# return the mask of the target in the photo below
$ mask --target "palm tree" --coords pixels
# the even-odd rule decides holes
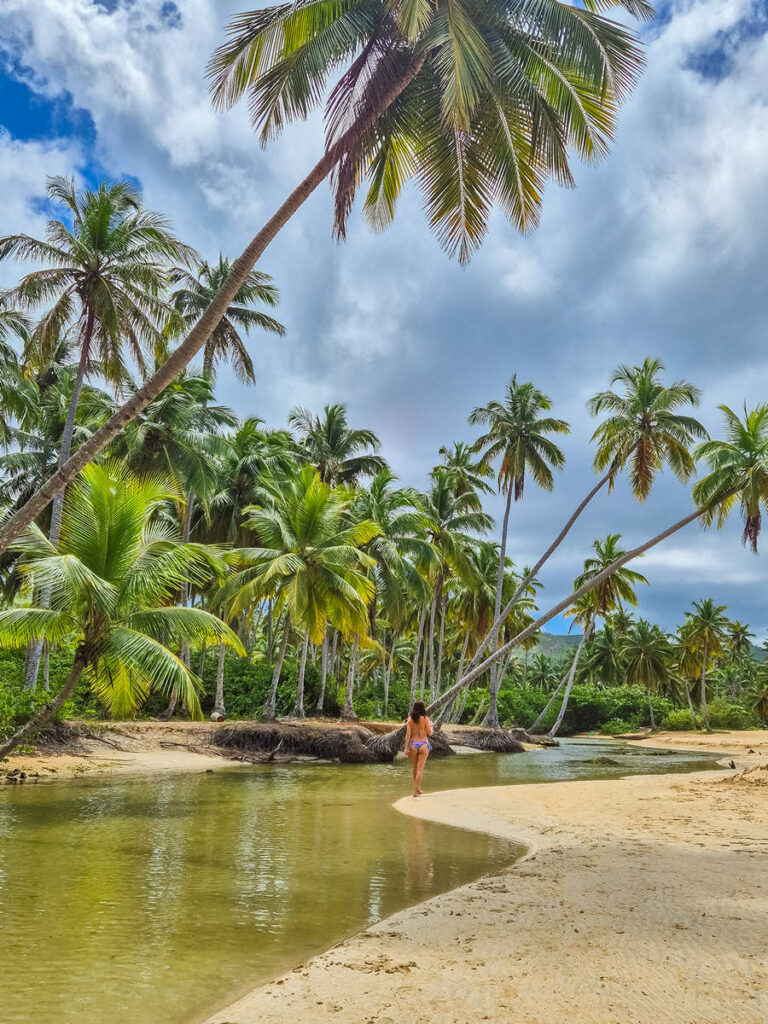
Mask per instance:
[[[30,311],[50,302],[31,339],[43,355],[51,351],[68,325],[77,325],[79,359],[59,451],[59,469],[70,457],[76,412],[84,380],[98,360],[99,374],[120,389],[126,379],[126,353],[144,371],[144,349],[160,339],[158,322],[169,310],[161,295],[172,263],[191,259],[192,251],[177,240],[163,217],[142,208],[141,191],[130,182],[102,182],[96,191],[75,188],[74,181],[55,176],[47,180],[48,199],[61,205],[72,225],[61,219],[48,222],[45,241],[22,234],[0,238],[0,258],[30,259],[47,265],[45,269],[33,271],[4,293],[5,303]],[[58,542],[62,495],[54,502],[50,538],[53,544]]]
[[[61,690],[0,748],[2,758],[53,718],[68,700],[83,675],[102,703],[115,715],[133,712],[152,691],[181,693],[194,716],[199,716],[199,681],[169,648],[178,641],[224,643],[242,652],[238,639],[222,621],[201,609],[174,607],[172,602],[183,580],[204,581],[217,569],[218,555],[202,546],[181,543],[175,527],[156,515],[161,507],[177,495],[160,477],[135,478],[117,463],[89,467],[66,499],[59,544],[55,545],[34,525],[16,544],[26,585],[50,596],[50,607],[17,607],[0,612],[0,647],[23,647],[33,640],[66,641],[75,645],[73,666]]]
[[[364,520],[350,525],[346,521],[354,499],[353,493],[341,487],[332,488],[321,480],[313,466],[305,466],[291,477],[265,482],[264,504],[246,509],[246,526],[255,536],[260,546],[240,549],[239,556],[246,566],[224,588],[225,595],[232,596],[230,610],[233,615],[242,614],[269,595],[274,597],[276,614],[285,613],[283,636],[274,669],[270,693],[264,714],[267,720],[275,718],[277,690],[290,626],[297,629],[313,643],[321,644],[328,621],[344,635],[365,635],[367,623],[367,606],[373,595],[373,585],[368,574],[375,563],[361,548],[380,532],[376,523]],[[298,692],[295,713],[303,717],[303,695]]]
[[[487,480],[493,476],[493,471],[482,458],[478,458],[478,448],[476,444],[470,445],[463,442],[454,442],[452,447],[442,446],[438,451],[443,460],[442,464],[449,473],[455,493],[459,496],[465,494],[475,495],[477,509],[481,508],[480,494],[491,493],[491,488]]]
[[[456,495],[450,471],[439,465],[432,471],[430,490],[420,496],[419,506],[427,521],[427,537],[438,557],[436,561],[431,560],[432,601],[430,607],[427,640],[428,647],[430,695],[433,699],[439,691],[441,663],[440,651],[435,652],[435,637],[436,615],[440,610],[440,635],[443,635],[445,604],[444,585],[449,576],[472,576],[472,566],[468,553],[478,542],[478,536],[492,528],[493,520],[488,514],[477,510],[474,495],[469,492]]]
[[[0,239],[0,258],[32,259],[47,266],[26,275],[16,287],[3,293],[5,303],[26,311],[50,303],[30,340],[44,357],[54,349],[67,325],[76,325],[79,357],[58,453],[58,469],[62,468],[71,454],[77,408],[85,379],[98,362],[98,372],[119,390],[126,379],[126,353],[144,371],[144,348],[159,339],[158,320],[169,309],[161,297],[171,263],[190,259],[192,252],[175,238],[163,217],[142,208],[139,188],[129,182],[102,183],[97,190],[75,190],[74,181],[55,176],[48,179],[47,197],[63,207],[72,226],[62,220],[49,220],[45,241],[26,235],[10,235]],[[53,503],[49,536],[54,545],[58,543],[64,491],[60,490]],[[29,670],[36,680],[41,646],[36,645]]]
[[[184,372],[122,432],[111,447],[111,454],[125,460],[130,469],[138,474],[161,473],[174,481],[183,494],[204,497],[216,480],[215,459],[225,455],[227,448],[224,430],[237,424],[237,418],[232,410],[224,406],[212,405],[213,391],[210,379],[203,375]]]
[[[623,393],[610,390],[601,392],[589,399],[588,408],[593,415],[609,411],[609,417],[595,429],[592,440],[598,443],[593,466],[597,472],[626,466],[634,496],[642,503],[648,496],[655,478],[666,464],[683,484],[693,476],[695,465],[689,449],[696,438],[707,438],[707,431],[696,418],[678,412],[682,407],[699,405],[700,390],[682,378],[665,387],[658,378],[664,367],[659,359],[646,358],[640,366],[618,365],[612,376],[611,384],[621,383]]]
[[[469,418],[470,425],[486,424],[490,429],[476,441],[478,449],[484,449],[482,460],[489,465],[499,458],[498,487],[506,495],[497,578],[494,621],[499,620],[511,501],[522,499],[527,474],[543,489],[551,492],[554,486],[553,468],[561,469],[565,463],[564,453],[547,435],[569,433],[570,427],[565,421],[542,415],[552,408],[551,400],[530,382],[519,384],[514,375],[507,386],[504,404],[492,400],[486,407],[475,407]],[[490,706],[483,723],[487,727],[498,728],[497,695],[501,680],[497,668],[489,675]],[[498,634],[491,644],[498,645]]]
[[[332,486],[355,484],[361,476],[374,476],[380,471],[387,468],[385,460],[374,452],[380,445],[379,439],[373,431],[366,429],[353,429],[348,426],[346,409],[342,404],[326,406],[322,417],[314,415],[306,409],[297,407],[290,412],[289,423],[298,432],[301,442],[299,455],[315,467],[322,481]]]
[[[649,582],[644,576],[636,571],[621,567],[605,578],[600,579],[604,570],[612,565],[627,553],[618,546],[621,534],[610,534],[603,540],[597,540],[592,544],[595,554],[585,559],[583,572],[573,581],[576,590],[595,580],[600,580],[575,603],[570,614],[583,626],[582,637],[571,667],[560,710],[556,720],[549,733],[553,738],[556,734],[564,717],[576,671],[585,641],[592,638],[596,618],[604,619],[626,604],[636,607],[637,601],[635,590],[636,585]]]
[[[416,177],[424,193],[430,225],[444,246],[465,261],[482,240],[495,201],[523,232],[536,225],[547,178],[570,185],[569,148],[590,161],[607,154],[618,110],[642,68],[643,56],[632,34],[601,13],[614,6],[646,19],[654,13],[648,0],[588,0],[573,5],[556,0],[500,5],[479,0],[465,3],[376,4],[364,10],[320,0],[306,8],[285,4],[234,16],[228,39],[209,63],[215,106],[228,109],[248,92],[253,118],[265,141],[277,135],[289,121],[304,118],[323,101],[330,72],[341,72],[326,101],[328,134],[324,154],[233,263],[229,277],[182,343],[139,392],[0,531],[0,552],[105,445],[194,358],[222,318],[268,245],[319,185],[333,174],[336,234],[342,237],[356,187],[367,172],[372,182],[364,208],[374,227],[384,227],[393,217],[399,192],[409,178]]]
[[[247,532],[243,525],[243,517],[246,507],[256,503],[263,480],[270,477],[279,478],[296,472],[297,465],[292,438],[287,431],[265,429],[262,420],[256,417],[249,417],[237,424],[233,432],[226,435],[226,443],[215,465],[217,480],[209,502],[209,513],[212,521],[211,530],[219,541],[241,546],[248,544]]]
[[[587,403],[591,415],[610,412],[608,419],[596,429],[592,439],[599,444],[593,465],[603,475],[576,508],[557,536],[530,570],[534,577],[559,547],[585,509],[606,484],[612,487],[618,473],[627,466],[634,495],[640,501],[645,499],[658,472],[667,464],[682,482],[688,481],[693,470],[693,460],[688,450],[697,438],[708,437],[704,427],[694,418],[679,412],[684,407],[697,405],[700,399],[699,389],[683,379],[666,386],[659,378],[664,366],[659,360],[646,358],[640,366],[629,367],[621,365],[614,370],[611,383],[622,383],[621,391],[608,390],[598,393]],[[520,590],[514,594],[497,619],[506,617],[514,603],[523,593],[524,579]],[[479,657],[479,653],[471,664],[473,668]]]
[[[727,639],[727,632],[729,623],[726,614],[727,606],[716,606],[710,597],[699,602],[693,601],[694,612],[686,612],[687,640],[698,653],[701,661],[700,682],[700,708],[706,731],[711,732],[707,708],[706,684],[707,680],[707,669],[713,658],[722,657]]]
[[[645,686],[647,696],[651,729],[655,730],[656,726],[651,695],[669,683],[672,674],[673,648],[668,635],[657,625],[653,625],[644,619],[638,619],[621,639],[621,654],[627,683]]]
[[[726,421],[725,440],[709,440],[697,448],[695,457],[703,459],[709,464],[710,472],[694,486],[693,499],[708,509],[703,521],[708,524],[717,519],[719,526],[723,524],[732,508],[739,503],[744,524],[742,542],[757,554],[757,543],[761,527],[762,510],[768,508],[768,404],[760,404],[749,412],[745,405],[743,422],[728,406],[720,405]]]
[[[272,317],[251,307],[258,302],[274,308],[279,302],[279,294],[269,275],[256,271],[251,271],[221,319],[208,337],[203,349],[203,375],[215,382],[217,363],[229,360],[239,381],[255,384],[254,366],[244,340],[239,332],[259,328],[281,336],[286,332],[284,326]],[[175,267],[169,277],[175,287],[169,301],[180,318],[180,332],[189,330],[200,317],[219,291],[232,270],[231,261],[220,254],[218,262],[212,265],[202,260],[192,273],[182,267]]]
[[[751,643],[755,636],[748,625],[737,620],[731,620],[728,626],[728,646],[731,654],[734,660],[738,661],[750,654],[751,648]]]

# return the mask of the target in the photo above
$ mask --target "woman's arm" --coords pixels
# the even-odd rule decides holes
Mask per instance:
[[[407,724],[405,740],[404,752],[407,757],[410,746],[412,730],[412,722],[409,716]]]
[[[427,716],[426,721],[426,732],[427,736],[433,736],[433,723]]]

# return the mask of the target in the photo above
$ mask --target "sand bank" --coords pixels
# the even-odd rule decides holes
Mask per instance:
[[[425,819],[484,831],[527,843],[529,856],[499,875],[483,879],[383,921],[216,1014],[206,1024],[323,1024],[392,1024],[413,1020],[443,1024],[473,1024],[481,1021],[562,1024],[764,1024],[768,1019],[768,898],[768,771],[759,753],[737,759],[738,766],[753,765],[747,773],[723,772],[451,791],[398,801],[397,809]],[[743,736],[718,734],[710,746],[730,753],[744,748]]]

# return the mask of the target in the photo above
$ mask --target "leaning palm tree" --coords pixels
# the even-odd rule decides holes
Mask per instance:
[[[687,641],[698,652],[700,659],[700,705],[701,715],[707,732],[711,732],[708,714],[706,689],[708,668],[714,658],[722,657],[727,640],[728,619],[725,614],[727,610],[726,606],[716,606],[713,599],[708,598],[698,602],[693,602],[694,611],[686,613]]]
[[[610,383],[621,383],[621,389],[601,391],[588,402],[588,409],[593,415],[608,412],[610,417],[596,429],[592,439],[598,446],[593,466],[602,475],[574,511],[554,540],[531,568],[531,575],[536,576],[562,543],[582,513],[606,485],[612,487],[619,472],[627,468],[635,497],[644,501],[658,473],[668,466],[681,482],[687,482],[693,471],[693,460],[689,452],[696,439],[708,436],[705,429],[696,419],[679,410],[698,405],[700,391],[686,380],[680,380],[666,386],[659,377],[664,365],[658,360],[646,359],[639,367],[618,366],[614,372]],[[524,592],[525,579],[497,618],[496,628]],[[483,652],[484,646],[473,661],[473,667]]]
[[[656,726],[651,695],[669,683],[673,674],[673,646],[668,635],[657,625],[653,625],[644,619],[638,619],[622,638],[620,645],[624,672],[627,683],[634,685],[642,685],[646,691],[651,729],[655,730]]]
[[[134,712],[152,691],[181,693],[193,715],[199,716],[199,681],[170,649],[180,642],[225,643],[242,653],[240,641],[218,617],[199,609],[171,605],[183,580],[204,581],[218,570],[219,555],[203,546],[181,543],[175,527],[156,513],[177,494],[159,477],[136,478],[115,462],[88,468],[66,499],[59,542],[55,545],[34,525],[17,543],[22,575],[28,587],[50,594],[50,607],[17,607],[0,612],[0,647],[25,647],[32,639],[74,644],[73,665],[60,691],[0,748],[0,759],[33,735],[59,712],[83,677],[101,702],[116,716]]]
[[[695,485],[693,493],[694,499],[709,509],[705,522],[709,523],[716,519],[721,526],[732,509],[739,503],[744,524],[742,542],[757,554],[757,544],[762,522],[762,510],[768,510],[768,404],[760,404],[750,411],[745,407],[743,420],[726,405],[719,406],[726,420],[725,440],[709,440],[697,447],[696,456],[709,464],[710,472]]]
[[[315,415],[305,408],[294,408],[289,415],[289,424],[296,430],[300,439],[299,456],[314,466],[323,482],[331,486],[356,484],[360,477],[373,476],[388,467],[385,460],[375,452],[380,446],[379,438],[373,431],[363,428],[352,428],[348,426],[346,407],[340,403],[325,408],[322,416]]]
[[[368,573],[376,562],[361,549],[379,533],[379,526],[365,519],[349,525],[346,519],[354,499],[353,493],[341,487],[332,488],[321,480],[313,466],[305,466],[292,476],[265,483],[263,504],[246,509],[246,526],[258,540],[258,546],[240,549],[239,557],[245,566],[223,589],[224,596],[231,599],[228,610],[234,616],[246,613],[257,603],[272,595],[277,615],[284,613],[283,632],[264,716],[268,721],[275,718],[277,693],[289,628],[294,628],[315,645],[321,643],[328,621],[344,635],[366,635],[368,606],[374,589]],[[301,677],[294,711],[297,716],[304,716]]]
[[[430,226],[444,247],[465,262],[482,241],[494,204],[498,204],[521,232],[537,225],[547,179],[571,185],[570,154],[592,161],[607,154],[619,108],[640,74],[644,58],[633,34],[602,13],[612,8],[646,19],[654,12],[648,0],[539,0],[533,4],[523,0],[456,0],[451,3],[373,0],[369,6],[320,0],[304,6],[284,3],[233,17],[228,41],[216,52],[209,66],[215,105],[227,109],[248,93],[253,120],[266,143],[292,121],[305,118],[326,99],[327,144],[320,159],[235,260],[228,278],[189,334],[151,379],[0,533],[0,552],[103,447],[192,360],[215,328],[268,245],[329,174],[335,191],[335,234],[342,237],[357,186],[368,176],[371,184],[364,208],[373,226],[380,229],[393,218],[398,197],[408,179],[415,178],[423,192]],[[340,75],[328,92],[330,74]]]
[[[522,500],[526,479],[530,475],[539,487],[550,492],[554,486],[553,468],[560,469],[565,465],[565,455],[548,435],[567,434],[571,428],[566,422],[547,415],[552,406],[551,400],[530,381],[519,385],[514,375],[507,385],[504,403],[493,401],[486,406],[475,408],[469,418],[470,425],[485,424],[490,428],[477,442],[477,448],[483,450],[483,460],[487,465],[499,460],[498,487],[506,497],[497,576],[494,622],[500,618],[503,580],[511,502]],[[490,676],[490,706],[483,723],[486,727],[499,728],[496,696],[501,682],[499,670],[492,670]],[[498,642],[498,635],[490,640],[494,647]]]
[[[269,275],[256,271],[251,271],[223,316],[206,341],[203,350],[203,375],[215,381],[217,365],[225,360],[230,362],[238,379],[245,383],[256,383],[253,363],[241,331],[249,332],[257,328],[282,336],[286,333],[283,325],[267,314],[251,307],[257,302],[274,308],[279,300],[279,294]],[[180,333],[190,329],[212,301],[231,272],[232,262],[220,254],[218,262],[212,265],[202,260],[193,273],[182,267],[173,268],[170,276],[171,284],[175,286],[169,300],[179,317],[176,325]]]

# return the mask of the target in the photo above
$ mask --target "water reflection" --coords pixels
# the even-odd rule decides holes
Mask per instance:
[[[406,766],[306,766],[216,771],[213,775],[10,788],[0,791],[0,923],[3,1024],[64,1024],[69,1021],[107,1021],[111,1024],[192,1024],[249,987],[398,909],[454,887],[512,860],[515,851],[507,844],[478,834],[433,825],[397,814],[389,805],[410,790]],[[515,757],[480,756],[430,763],[428,785],[438,788],[700,768],[711,765],[712,758],[636,756],[616,745],[617,766],[594,765],[595,745],[567,744],[563,748]]]

